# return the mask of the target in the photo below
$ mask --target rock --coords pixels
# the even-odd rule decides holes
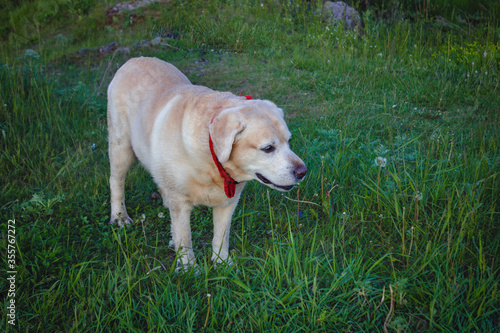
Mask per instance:
[[[119,14],[125,11],[132,11],[150,4],[158,2],[165,2],[169,0],[133,0],[131,1],[125,2],[114,5],[114,6],[107,10],[107,14],[108,16],[112,16],[118,14]]]
[[[155,38],[151,40],[151,44],[154,46],[156,46],[162,44],[162,38],[160,37],[155,37]]]
[[[118,48],[117,48],[115,52],[118,53],[126,54],[130,54],[131,50],[130,51],[130,47],[120,47]]]
[[[109,52],[114,51],[118,48],[119,43],[113,42],[109,44],[101,47],[99,48],[99,52],[100,54],[104,54]]]
[[[86,48],[78,50],[78,53],[82,55],[87,53],[92,51],[90,50],[92,49]]]
[[[149,47],[151,46],[151,42],[147,41],[143,42],[136,42],[132,45],[135,47]]]
[[[357,28],[360,30],[362,29],[363,25],[361,17],[357,11],[352,7],[341,1],[331,2],[333,1],[325,1],[323,8],[323,14],[325,18],[337,23],[343,24],[345,29],[349,29],[351,30]]]

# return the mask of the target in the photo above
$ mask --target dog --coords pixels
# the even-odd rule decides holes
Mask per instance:
[[[180,267],[186,269],[196,264],[191,237],[190,214],[194,206],[203,205],[213,208],[214,232],[212,246],[212,261],[216,264],[230,261],[228,249],[231,218],[246,182],[256,180],[278,191],[289,191],[304,178],[308,170],[305,164],[289,147],[290,133],[283,118],[283,111],[270,101],[238,96],[227,92],[218,92],[202,86],[193,85],[185,75],[172,65],[156,58],[139,57],[130,59],[116,73],[108,88],[108,107],[107,112],[109,140],[111,215],[110,223],[117,223],[121,226],[133,223],[126,210],[124,188],[126,175],[136,158],[149,171],[158,187],[165,207],[170,210],[172,238],[178,255]]]

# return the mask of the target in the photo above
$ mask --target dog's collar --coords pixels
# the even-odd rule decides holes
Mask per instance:
[[[239,183],[233,179],[226,171],[221,164],[216,155],[213,146],[213,142],[209,133],[209,141],[210,151],[214,162],[218,170],[220,175],[224,180],[224,187],[225,193],[228,198],[232,198],[234,196],[235,192],[235,185]]]
[[[213,143],[211,136],[209,131],[209,145],[211,154],[214,162],[218,170],[220,175],[224,180],[224,190],[227,197],[230,198],[234,197],[235,193],[235,185],[240,183],[231,177],[223,167],[216,155],[214,150]],[[251,100],[253,98],[247,94],[245,97],[247,100]],[[212,123],[215,117],[214,117],[211,122]]]

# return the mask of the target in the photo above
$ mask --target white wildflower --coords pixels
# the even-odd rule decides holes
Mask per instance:
[[[40,57],[39,53],[35,51],[32,49],[27,49],[25,52],[25,57],[30,58],[36,59],[40,59]]]
[[[381,167],[385,167],[387,164],[387,159],[379,156],[375,160],[375,165]]]

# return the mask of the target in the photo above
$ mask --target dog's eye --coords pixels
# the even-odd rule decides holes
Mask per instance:
[[[261,149],[262,151],[266,153],[270,153],[274,151],[275,149],[275,147],[271,145],[270,145],[266,146],[267,147]]]

